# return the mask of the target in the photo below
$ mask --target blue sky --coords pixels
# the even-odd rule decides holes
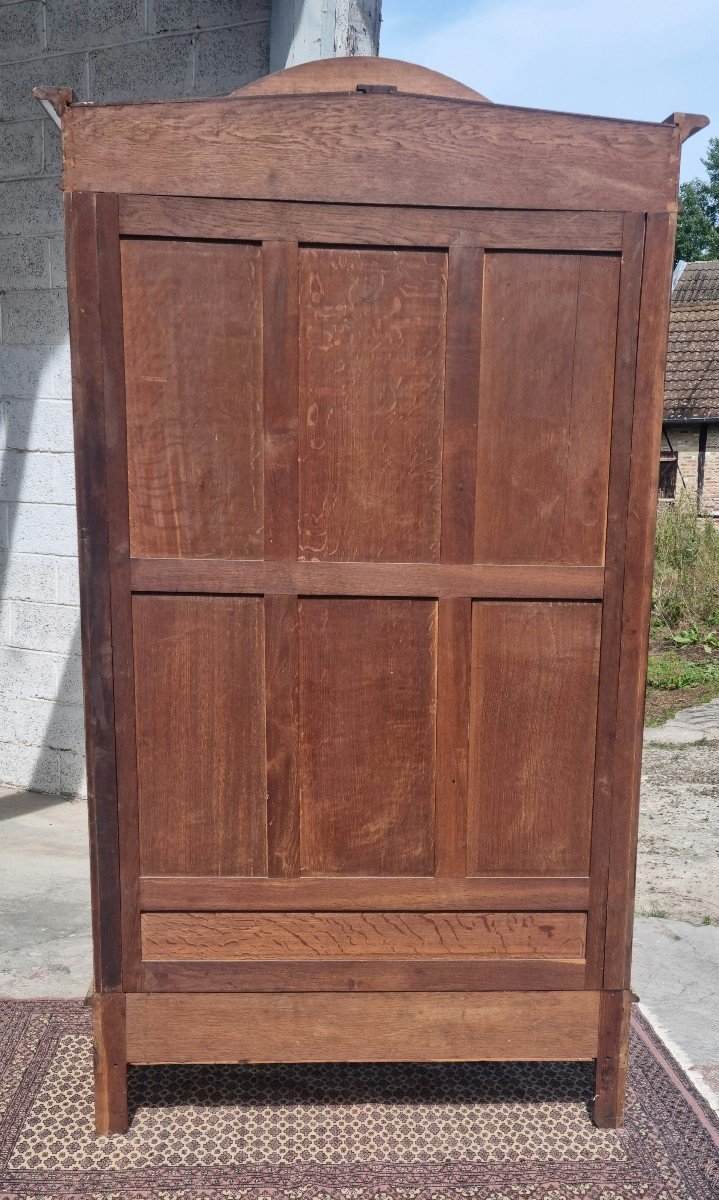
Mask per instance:
[[[460,0],[382,0],[381,55],[413,61],[454,76],[498,103],[660,121],[674,111],[702,112],[710,117],[711,126],[686,142],[682,157],[682,180],[705,174],[700,162],[710,135],[719,136],[719,0]]]

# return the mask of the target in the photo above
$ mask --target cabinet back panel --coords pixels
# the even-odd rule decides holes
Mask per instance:
[[[140,848],[140,870],[146,874],[261,875],[266,873],[265,725],[262,602],[255,598],[138,595],[133,599]]]
[[[566,603],[475,603],[473,607],[469,794],[468,799],[468,874],[567,875],[587,873],[589,869],[601,613],[598,605]]]
[[[417,251],[302,248],[299,253],[300,369],[299,406],[300,558],[326,560],[435,561],[439,559],[447,265],[446,253]]]
[[[131,553],[140,556],[177,557],[262,557],[263,540],[262,471],[262,292],[260,248],[242,244],[138,240],[121,242],[124,323]]]

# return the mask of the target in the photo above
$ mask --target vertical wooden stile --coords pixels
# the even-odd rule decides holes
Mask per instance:
[[[105,404],[105,425],[108,459],[108,518],[115,714],[122,925],[123,988],[127,991],[140,987],[140,942],[138,897],[139,851],[135,709],[128,496],[121,269],[117,196],[101,193],[96,196],[101,326]]]
[[[262,250],[263,288],[263,351],[264,447],[264,541],[266,559],[296,560],[298,545],[298,248],[296,242],[264,242]],[[264,598],[268,874],[289,877],[299,873],[300,851],[300,812],[298,796],[298,603],[296,595],[277,595]]]
[[[606,904],[608,844],[610,830],[621,628],[621,600],[624,577],[627,497],[628,493],[644,236],[644,214],[628,213],[625,217],[619,294],[605,562],[605,586],[603,603],[599,682],[590,875],[590,892],[586,976],[587,986],[600,987],[602,982]]]
[[[100,308],[100,272],[98,258],[98,219],[96,195],[89,193],[75,193],[65,198],[68,260],[68,291],[72,354],[72,369],[81,608],[91,862],[95,992],[119,991],[122,985],[121,903],[115,732],[108,497],[108,460],[105,423],[105,385]]]
[[[665,213],[648,214],[642,284],[627,521],[626,558],[633,568],[625,573],[622,608],[621,658],[618,685],[614,786],[609,861],[604,987],[612,990],[630,988],[630,974],[640,774],[653,563],[662,412],[661,398],[663,386],[670,299],[669,283],[674,242],[675,216]]]

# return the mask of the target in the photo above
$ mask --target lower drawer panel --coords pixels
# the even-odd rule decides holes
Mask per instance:
[[[127,996],[127,1060],[135,1064],[196,1063],[364,1061],[456,1061],[589,1060],[596,1057],[598,1044],[599,992],[385,993],[379,996],[318,993],[273,995],[172,994],[164,995],[132,994]]]
[[[318,961],[412,959],[453,960],[478,958],[575,960],[584,958],[586,938],[586,917],[585,913],[367,912],[316,912],[214,913],[195,912],[189,913],[145,913],[142,917],[142,955],[146,961]]]

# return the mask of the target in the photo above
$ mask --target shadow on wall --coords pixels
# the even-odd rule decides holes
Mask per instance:
[[[3,326],[1,396],[5,445],[0,461],[0,493],[7,515],[7,537],[0,559],[0,592],[3,620],[0,680],[0,780],[35,791],[70,796],[85,795],[84,726],[82,703],[76,546],[72,430],[67,344],[39,345],[24,339]],[[47,290],[12,294],[30,297],[40,307]]]

